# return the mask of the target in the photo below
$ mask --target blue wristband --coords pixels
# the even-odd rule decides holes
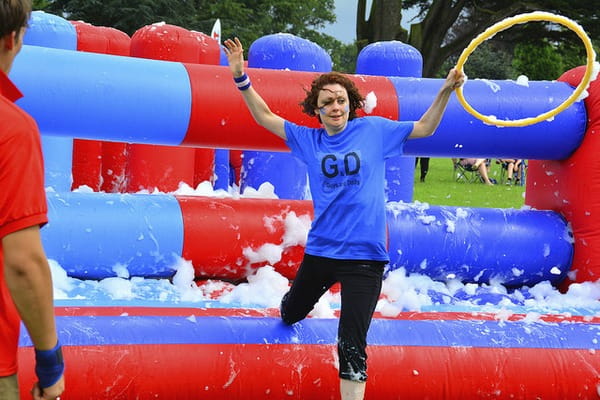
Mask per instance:
[[[47,388],[55,384],[63,374],[64,370],[64,362],[60,343],[57,342],[56,346],[52,349],[48,350],[41,350],[35,349],[36,366],[35,371],[39,381],[39,385],[42,389]]]
[[[234,81],[239,90],[243,91],[248,89],[251,85],[251,83],[249,78],[245,72],[242,76],[238,77],[234,77]]]
[[[235,83],[241,83],[248,79],[247,73],[246,75],[245,73],[239,77],[235,77],[233,78]]]

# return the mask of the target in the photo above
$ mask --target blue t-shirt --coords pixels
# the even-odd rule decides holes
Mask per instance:
[[[386,245],[386,221],[384,184],[385,180],[385,159],[402,154],[404,143],[412,131],[414,123],[395,121],[375,116],[351,119],[343,131],[330,137],[324,128],[308,128],[286,121],[285,128],[287,143],[293,154],[308,166],[309,182],[314,205],[314,217],[309,234],[305,252],[312,255],[338,259],[389,261]]]

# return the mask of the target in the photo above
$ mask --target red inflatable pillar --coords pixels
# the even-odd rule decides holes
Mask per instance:
[[[563,215],[572,226],[574,237],[574,255],[569,280],[577,282],[594,281],[600,278],[600,165],[598,158],[600,147],[600,83],[595,79],[588,89],[589,95],[584,100],[588,115],[588,124],[582,144],[568,159],[556,161],[530,161],[528,169],[527,186],[525,203],[538,209],[547,209],[556,211]],[[585,73],[585,67],[578,67],[563,74],[559,80],[566,82],[576,88]]]
[[[181,181],[194,187],[195,153],[196,149],[173,146],[163,146],[140,144],[132,144],[129,148],[129,155],[127,175],[127,192],[136,192],[143,189],[151,191],[155,189],[165,192],[175,191]],[[197,35],[181,27],[161,23],[146,26],[135,32],[132,38],[130,55],[134,57],[181,62],[198,63],[200,45]]]
[[[102,142],[102,175],[101,190],[107,193],[121,193],[126,192],[127,184],[126,177],[129,149],[130,144],[118,142]]]
[[[106,190],[104,182],[111,182],[114,176],[112,172],[124,169],[107,161],[104,148],[105,142],[93,140],[74,139],[73,148],[72,173],[73,177],[72,190],[82,185],[87,185],[95,191]],[[77,50],[81,51],[125,56],[129,56],[130,38],[126,33],[110,27],[100,27],[79,21],[70,21],[77,31]],[[126,143],[111,143],[110,147],[116,152],[121,152],[125,150]],[[108,176],[105,171],[112,171]]]
[[[195,187],[202,182],[207,181],[214,183],[215,157],[215,153],[214,149],[196,148],[195,153],[194,187]],[[197,63],[211,65],[220,65],[220,46],[218,42],[209,36],[200,32],[192,31],[192,33],[197,39],[200,47],[199,56]]]
[[[76,189],[83,185],[90,187],[93,191],[97,192],[101,189],[102,161],[102,142],[96,140],[74,139],[73,144],[72,173],[73,179],[71,189]]]
[[[208,35],[201,32],[192,31],[191,33],[197,38],[198,43],[200,47],[199,51],[199,55],[197,63],[201,64],[216,65],[220,65],[220,47],[219,43]]]
[[[104,141],[102,144],[102,175],[101,190],[108,192],[125,192],[125,187],[126,171],[128,158],[127,157],[129,144],[120,142],[110,142]],[[118,38],[120,31],[110,28],[103,28],[106,34],[115,40],[108,40],[108,54],[123,56],[129,56],[130,50],[131,38],[127,35],[123,33],[119,41]]]

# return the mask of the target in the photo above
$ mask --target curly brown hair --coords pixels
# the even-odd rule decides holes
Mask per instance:
[[[31,13],[32,5],[30,0],[0,0],[0,37],[3,37],[12,33],[13,32],[17,32],[22,28],[27,26],[27,23]]]
[[[303,112],[311,116],[316,116],[321,119],[315,111],[318,107],[318,96],[323,87],[330,84],[338,84],[345,88],[348,94],[349,102],[349,120],[356,118],[356,111],[364,106],[364,98],[360,93],[354,82],[344,75],[338,72],[330,72],[321,75],[314,79],[311,85],[310,91],[306,90],[306,98],[299,104],[303,107]]]

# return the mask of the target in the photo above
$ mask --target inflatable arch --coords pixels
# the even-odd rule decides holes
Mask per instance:
[[[197,304],[138,300],[91,303],[75,299],[56,301],[57,322],[67,364],[68,399],[190,398],[303,398],[334,399],[338,397],[335,342],[337,319],[309,318],[288,328],[279,321],[277,309],[235,308],[217,301]],[[599,209],[592,190],[580,190],[582,175],[593,185],[597,174],[589,165],[595,149],[597,83],[593,84],[585,104],[578,102],[554,119],[531,127],[498,129],[473,120],[453,98],[435,136],[406,144],[410,155],[455,157],[459,156],[514,157],[545,161],[531,162],[526,201],[537,209],[509,210],[422,206],[399,203],[388,204],[391,266],[445,280],[451,276],[464,282],[482,283],[499,280],[516,289],[548,280],[557,286],[568,276],[578,282],[595,278],[600,264],[596,249]],[[369,335],[369,383],[366,398],[446,398],[552,398],[569,399],[596,398],[599,384],[599,319],[593,311],[568,309],[544,313],[523,303],[512,305],[508,314],[456,307],[453,299],[442,299],[427,311],[375,316]],[[302,241],[288,232],[289,225],[309,222],[313,211],[306,200],[210,198],[164,194],[82,193],[66,191],[48,193],[50,223],[41,231],[49,258],[57,260],[70,276],[89,281],[115,276],[114,264],[126,264],[132,277],[171,278],[173,261],[179,257],[193,261],[196,277],[241,281],[266,262],[291,279],[302,255]],[[286,151],[283,143],[254,124],[225,67],[82,52],[28,44],[16,60],[11,76],[26,96],[19,104],[36,118],[43,136],[167,146]],[[542,112],[567,98],[577,75],[567,75],[564,82],[530,82],[528,88],[509,81],[469,81],[464,91],[477,110],[514,119]],[[361,90],[378,98],[373,114],[408,120],[419,118],[442,83],[433,79],[351,75]],[[308,125],[314,124],[295,105],[316,72],[248,69],[255,86],[283,117]],[[24,331],[20,341],[21,381],[26,388],[34,379],[31,343]],[[276,248],[277,257],[268,260],[249,256],[267,245]]]

